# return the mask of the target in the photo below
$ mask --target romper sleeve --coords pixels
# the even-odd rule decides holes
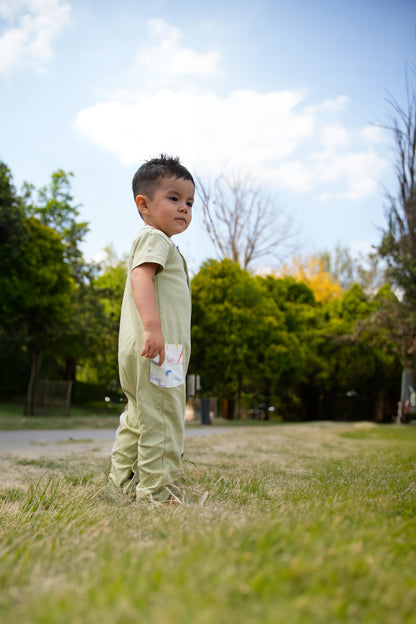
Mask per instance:
[[[171,250],[172,241],[161,231],[151,228],[144,228],[139,235],[136,240],[132,250],[130,268],[130,272],[135,268],[145,263],[153,263],[159,265],[158,274],[165,268],[167,260]]]

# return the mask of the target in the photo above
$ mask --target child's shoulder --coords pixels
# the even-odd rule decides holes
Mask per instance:
[[[172,240],[163,232],[149,225],[145,225],[139,232],[133,244],[137,244],[138,241],[151,240],[156,243],[158,241],[163,241],[170,246],[175,246]]]
[[[161,231],[151,226],[144,226],[137,234],[131,246],[130,250],[131,254],[140,249],[152,249],[161,248],[167,250],[174,248],[175,246],[171,239]]]
[[[171,239],[161,231],[146,225],[138,233],[131,247],[129,257],[129,266],[131,267],[140,262],[154,262],[164,266],[172,256],[175,246]]]

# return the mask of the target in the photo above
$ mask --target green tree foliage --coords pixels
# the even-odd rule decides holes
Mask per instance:
[[[58,234],[35,218],[25,216],[23,205],[12,184],[10,170],[3,164],[0,168],[0,193],[1,197],[0,212],[0,234],[2,243],[0,247],[0,284],[1,288],[0,317],[2,328],[8,328],[19,333],[24,332],[35,343],[41,341],[40,335],[44,331],[48,334],[48,328],[54,327],[56,321],[62,318],[67,321],[68,313],[62,314],[62,301],[68,306],[70,287],[70,270],[63,262],[64,256],[64,247]]]
[[[318,350],[318,358],[321,363],[319,374],[313,383],[314,391],[319,392],[324,401],[324,411],[332,418],[337,418],[337,409],[351,410],[351,418],[355,411],[365,408],[365,412],[361,412],[365,418],[373,417],[377,399],[385,398],[391,401],[389,406],[390,416],[394,416],[400,387],[400,366],[391,337],[385,332],[375,331],[371,328],[371,321],[384,304],[383,296],[368,297],[358,285],[353,285],[339,300],[328,303],[323,309],[324,315],[320,329],[321,337]],[[381,411],[377,417],[382,418]]]
[[[89,229],[87,222],[78,222],[79,206],[74,204],[74,200],[71,188],[71,180],[73,173],[67,173],[61,169],[53,173],[49,185],[44,186],[37,193],[33,185],[24,182],[23,189],[23,196],[26,214],[38,218],[42,224],[51,228],[59,234],[65,247],[65,259],[70,267],[73,278],[80,284],[90,272],[91,267],[85,261],[80,246]]]
[[[27,226],[23,206],[17,194],[13,184],[11,172],[4,163],[0,163],[0,294],[0,322],[2,327],[12,325],[14,317],[14,307],[19,305],[20,296],[20,267],[19,263],[23,241],[27,238]]]
[[[191,370],[195,369],[201,376],[203,388],[214,390],[220,396],[234,400],[240,391],[241,379],[252,362],[250,350],[248,331],[259,302],[259,289],[250,289],[250,276],[229,260],[225,260],[220,263],[215,261],[207,261],[192,281],[193,303],[193,348]]]
[[[59,236],[64,246],[64,260],[70,271],[74,284],[65,330],[60,337],[60,342],[55,357],[55,376],[57,371],[68,380],[75,381],[77,362],[99,349],[99,335],[98,327],[103,316],[102,309],[94,291],[93,284],[97,268],[96,264],[85,261],[81,248],[81,244],[89,229],[87,223],[79,221],[79,206],[75,204],[71,188],[72,173],[67,173],[61,169],[52,174],[50,183],[38,191],[28,183],[23,184],[23,196],[26,214],[37,218],[42,224],[52,228]]]
[[[374,314],[360,324],[359,330],[368,332],[368,334],[376,338],[383,336],[389,343],[398,360],[397,367],[410,368],[415,365],[416,357],[416,310],[412,307],[398,300],[397,296],[391,291],[389,286],[386,285],[377,293],[376,300],[379,304]]]
[[[27,279],[19,281],[25,291],[25,309],[21,310],[22,321],[27,337],[26,342],[31,355],[31,370],[27,395],[26,414],[32,414],[34,410],[34,385],[43,353],[52,351],[53,347],[58,343],[69,317],[70,294],[72,289],[72,283],[68,266],[63,262],[64,248],[59,236],[50,228],[41,224],[37,219],[32,217],[27,220],[28,228],[28,239],[21,258],[23,262],[22,271],[26,271]]]
[[[302,379],[304,365],[303,347],[295,331],[288,331],[288,325],[300,326],[308,320],[299,320],[291,309],[288,314],[276,304],[276,300],[286,300],[284,293],[279,291],[272,278],[254,277],[229,260],[206,262],[192,281],[193,301],[193,346],[191,371],[200,375],[204,390],[235,401],[239,405],[243,397],[271,403],[271,397],[283,396],[282,387],[287,386],[293,387]],[[291,290],[292,297],[296,294],[313,302],[313,294],[303,285],[296,289],[294,280],[287,278],[282,281],[282,291]]]
[[[321,357],[331,362],[329,373],[325,381],[325,389],[331,391],[346,392],[352,390],[364,395],[371,391],[371,382],[378,364],[376,352],[371,348],[368,340],[364,340],[364,333],[357,334],[355,330],[357,324],[364,321],[372,316],[378,307],[377,301],[369,300],[363,291],[358,285],[354,285],[343,295],[341,299],[326,306],[326,322],[323,328],[326,340],[321,345]]]
[[[100,397],[106,388],[118,387],[117,345],[120,308],[125,280],[125,266],[109,248],[103,265],[85,262],[80,245],[88,229],[87,224],[79,221],[79,207],[75,204],[71,189],[71,175],[59,170],[54,173],[49,184],[38,191],[26,182],[20,196],[14,188],[10,171],[5,164],[0,164],[0,307],[1,375],[0,387],[21,393],[29,378],[27,403],[29,412],[33,411],[33,399],[37,378],[76,380],[77,369],[81,380],[100,388]]]
[[[261,401],[277,407],[279,412],[290,418],[320,417],[319,405],[340,395],[346,397],[348,392],[361,397],[377,397],[382,391],[392,390],[392,384],[397,384],[397,358],[387,333],[377,334],[357,325],[372,316],[383,304],[383,297],[371,299],[356,284],[338,299],[322,304],[316,302],[312,291],[306,284],[289,277],[282,278],[253,276],[228,260],[220,262],[212,261],[206,262],[192,281],[193,297],[193,350],[190,371],[200,375],[204,393],[235,400],[238,409],[245,399],[252,406]]]
[[[86,353],[80,359],[77,369],[77,379],[86,383],[104,386],[107,392],[117,393],[119,389],[118,372],[118,337],[120,313],[127,271],[126,261],[118,258],[111,247],[106,247],[105,256],[98,273],[91,282],[89,290],[90,298],[96,307],[93,317],[93,334],[98,338]]]
[[[19,291],[20,287],[19,261],[22,242],[27,234],[23,207],[14,187],[10,170],[4,163],[0,163],[0,391],[3,396],[6,390],[12,393],[22,387],[21,380],[27,378],[26,371],[28,365],[26,353],[24,353],[21,346],[25,339],[23,327],[20,326],[15,309],[20,303]]]
[[[70,295],[72,290],[72,282],[68,265],[64,261],[65,249],[60,237],[55,231],[35,218],[25,216],[22,201],[16,194],[9,169],[3,164],[0,168],[0,228],[2,242],[0,256],[0,285],[1,289],[0,318],[2,353],[12,353],[16,350],[26,350],[30,355],[31,365],[27,407],[29,414],[33,409],[33,383],[41,358],[41,354],[52,349],[53,345],[59,340],[69,316]]]

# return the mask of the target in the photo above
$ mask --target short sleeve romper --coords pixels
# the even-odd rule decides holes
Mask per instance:
[[[186,394],[185,381],[173,387],[162,387],[150,381],[151,361],[140,355],[142,345],[143,325],[134,301],[130,279],[132,269],[144,263],[157,263],[160,268],[153,279],[157,307],[166,344],[182,345],[183,376],[185,377],[190,357],[191,299],[189,278],[185,261],[173,241],[162,232],[150,226],[145,226],[138,235],[132,246],[129,258],[128,271],[121,312],[119,338],[119,369],[121,386],[128,399],[127,411],[122,415],[112,455],[111,481],[117,486],[131,489],[135,485],[137,498],[148,498],[163,499],[166,495],[165,486],[174,483],[181,470],[181,454],[183,449],[184,421]]]

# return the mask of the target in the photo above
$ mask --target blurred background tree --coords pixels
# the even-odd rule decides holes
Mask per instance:
[[[414,67],[407,77],[407,107],[401,107],[394,98],[390,98],[391,118],[387,127],[392,137],[395,156],[395,170],[397,185],[396,193],[389,193],[386,213],[387,223],[377,252],[387,262],[387,277],[394,288],[398,297],[390,302],[378,317],[379,324],[389,325],[396,340],[400,342],[401,361],[403,368],[415,368],[416,364],[416,83],[415,85],[416,70]]]
[[[312,290],[307,283],[290,276],[282,278],[253,276],[229,260],[211,261],[205,263],[192,281],[193,307],[191,372],[200,376],[203,396],[218,396],[228,400],[230,416],[240,416],[260,403],[271,406],[286,419],[361,417],[373,418],[378,399],[389,400],[385,410],[393,410],[401,377],[397,355],[388,332],[381,332],[376,336],[368,330],[357,332],[357,324],[371,317],[383,304],[384,298],[368,297],[357,284],[339,296],[323,302],[316,301]],[[385,417],[383,406],[376,415],[380,420]]]
[[[65,248],[58,233],[32,216],[26,216],[24,202],[16,193],[9,170],[3,162],[0,167],[0,230],[1,234],[0,273],[1,302],[0,307],[0,323],[1,351],[4,368],[10,368],[10,356],[16,349],[22,357],[26,352],[31,365],[27,387],[26,411],[29,415],[33,413],[35,385],[44,352],[51,351],[61,338],[70,315],[70,297],[73,286],[70,269],[65,260]],[[10,372],[6,375],[10,380]]]
[[[204,226],[220,260],[227,258],[240,265],[242,269],[252,268],[254,264],[267,259],[282,261],[295,247],[296,237],[293,221],[276,199],[268,196],[258,185],[254,184],[248,175],[239,174],[232,176],[219,175],[211,184],[198,180],[197,188],[202,204]]]

